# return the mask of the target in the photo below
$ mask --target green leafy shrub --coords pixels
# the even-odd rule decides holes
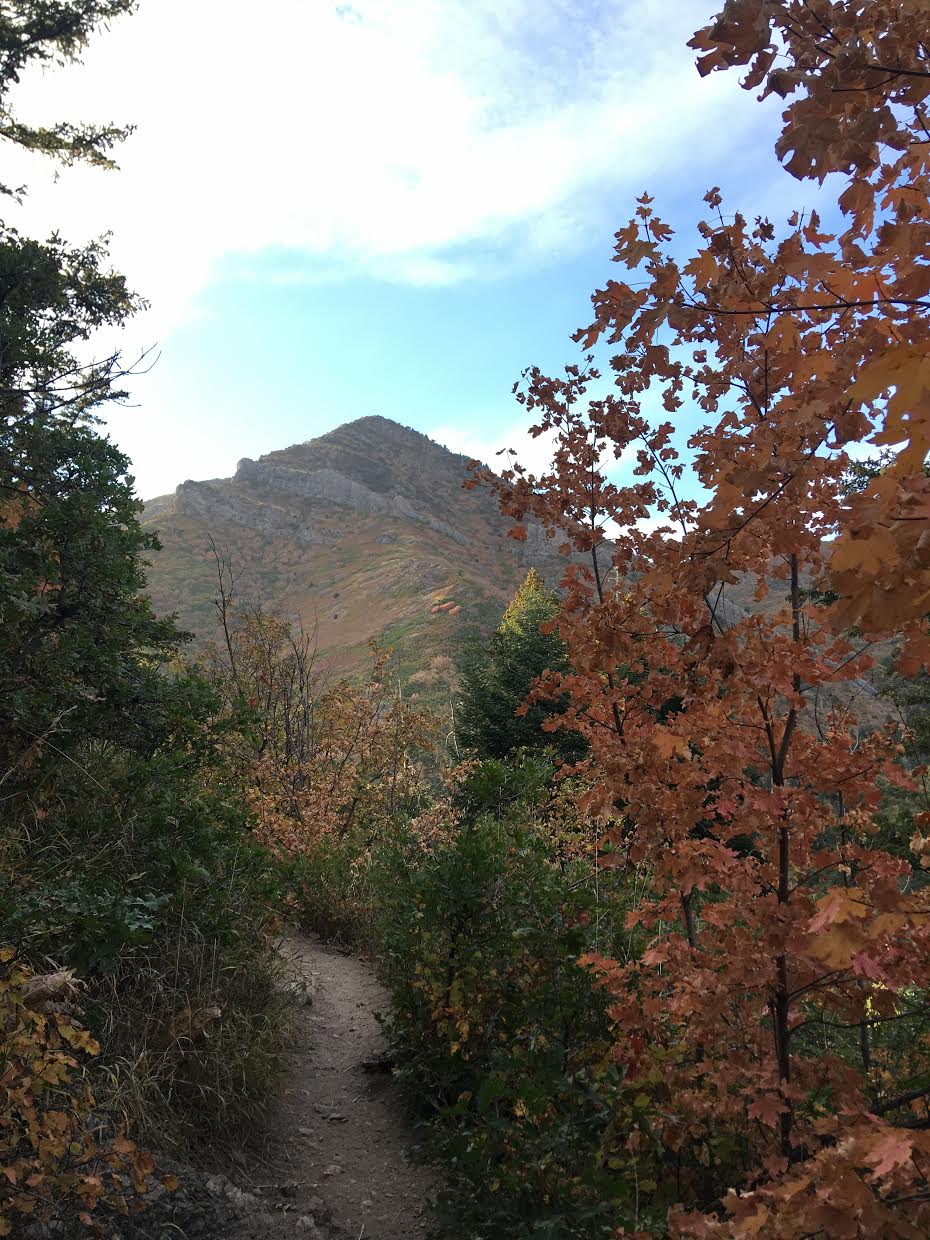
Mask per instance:
[[[223,781],[223,771],[208,717],[210,698],[195,683],[181,727],[167,726],[157,748],[146,757],[100,744],[73,751],[82,759],[56,769],[43,804],[14,824],[0,847],[0,919],[7,935],[30,960],[50,959],[72,968],[89,983],[88,1021],[101,1044],[100,1071],[110,1082],[97,1090],[101,1099],[114,1098],[122,1117],[162,1145],[213,1137],[222,1130],[246,1127],[271,1090],[282,1060],[288,1024],[275,988],[276,964],[269,939],[281,900],[280,875],[268,856],[252,840],[247,819]]]
[[[445,842],[426,850],[410,840],[381,859],[380,889],[385,900],[381,931],[385,978],[393,995],[386,1027],[411,1095],[427,1122],[430,1157],[438,1157],[449,1176],[443,1216],[450,1235],[458,1237],[608,1237],[621,1222],[649,1226],[649,1199],[656,1185],[650,1170],[649,1114],[662,1085],[658,1056],[637,1081],[625,1080],[613,1061],[606,999],[578,958],[593,945],[594,926],[622,925],[623,890],[602,883],[599,907],[589,869],[560,870],[544,837],[533,827],[484,815]],[[605,920],[605,903],[617,914]]]
[[[377,949],[375,926],[377,893],[372,891],[372,842],[367,828],[354,828],[345,836],[331,835],[323,837],[293,862],[290,873],[297,914],[302,924],[317,933],[326,941],[336,941],[373,954]]]

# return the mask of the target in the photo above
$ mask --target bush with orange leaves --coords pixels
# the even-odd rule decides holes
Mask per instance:
[[[245,800],[254,815],[259,840],[283,859],[301,858],[325,839],[342,839],[358,828],[373,841],[382,827],[421,806],[427,782],[425,760],[435,749],[436,719],[429,710],[405,699],[387,672],[388,651],[373,646],[370,673],[361,684],[342,678],[331,681],[317,669],[313,639],[292,621],[251,607],[232,615],[229,606],[223,606],[224,642],[209,645],[202,659],[232,713],[245,711],[246,725],[230,733],[231,756]]]
[[[73,1015],[71,1003],[60,994],[71,986],[69,973],[51,975],[56,984],[51,986],[18,963],[13,948],[0,948],[0,1236],[11,1235],[17,1215],[46,1222],[63,1213],[75,1211],[82,1222],[96,1234],[104,1234],[94,1209],[101,1203],[122,1213],[141,1207],[140,1196],[146,1192],[154,1163],[151,1154],[141,1152],[123,1136],[100,1145],[88,1126],[96,1101],[81,1077],[79,1056],[95,1056],[99,1046]],[[174,1187],[170,1177],[165,1178],[166,1187]]]

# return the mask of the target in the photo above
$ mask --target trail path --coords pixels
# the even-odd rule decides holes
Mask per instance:
[[[274,1210],[279,1225],[261,1229],[262,1235],[319,1237],[323,1240],[421,1240],[430,1232],[433,1179],[426,1168],[410,1166],[405,1158],[410,1137],[397,1087],[388,1072],[365,1070],[364,1064],[379,1060],[386,1048],[375,1014],[386,1006],[387,995],[364,962],[329,950],[309,937],[290,940],[285,950],[302,985],[308,986],[311,1001],[298,1010],[293,1069],[283,1099],[271,1118],[265,1152],[259,1165],[250,1165],[243,1187],[260,1188],[264,1211]]]
[[[291,965],[289,986],[296,1003],[292,1066],[284,1093],[250,1151],[233,1156],[229,1172],[215,1173],[159,1159],[160,1172],[175,1172],[180,1182],[175,1193],[154,1185],[142,1213],[113,1217],[108,1235],[117,1240],[425,1240],[431,1230],[435,1180],[427,1168],[410,1166],[406,1157],[411,1138],[398,1088],[388,1071],[367,1071],[364,1065],[378,1061],[387,1051],[375,1014],[387,1006],[387,996],[368,965],[352,957],[328,950],[312,937],[289,939],[283,950]],[[26,1240],[52,1240],[51,1228],[27,1223]],[[75,1222],[75,1229],[54,1235],[85,1236],[87,1231]]]

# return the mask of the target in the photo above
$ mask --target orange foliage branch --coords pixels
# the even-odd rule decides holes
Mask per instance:
[[[891,728],[876,727],[864,737],[850,707],[870,662],[869,641],[904,637],[903,671],[914,670],[929,653],[924,618],[930,609],[930,335],[930,135],[923,109],[930,89],[930,12],[922,3],[728,0],[717,19],[694,37],[702,72],[749,64],[748,86],[792,97],[778,151],[799,178],[844,174],[842,233],[823,232],[817,213],[792,215],[780,236],[771,221],[724,215],[719,191],[710,190],[697,253],[683,264],[666,247],[672,233],[643,194],[630,223],[617,234],[615,260],[637,276],[609,282],[593,296],[594,321],[574,337],[587,349],[610,345],[614,390],[590,400],[587,390],[600,376],[591,356],[556,380],[530,369],[518,397],[556,444],[552,468],[537,476],[515,467],[498,478],[479,470],[472,481],[496,488],[503,512],[521,526],[531,518],[575,556],[566,568],[558,627],[574,667],[541,687],[568,695],[560,723],[588,741],[585,807],[604,822],[602,864],[645,867],[653,889],[629,919],[654,935],[645,953],[629,963],[590,958],[613,999],[617,1064],[635,1077],[647,1047],[678,1047],[666,1077],[672,1101],[655,1122],[669,1154],[706,1147],[720,1131],[745,1149],[752,1171],[721,1203],[694,1186],[691,1207],[671,1214],[672,1233],[702,1236],[923,1236],[930,1230],[930,1138],[915,1096],[893,1104],[870,1059],[868,1031],[880,1022],[909,1019],[909,996],[930,988],[930,898],[905,861],[874,845],[879,779],[907,785]],[[890,465],[859,495],[847,497],[841,483],[856,444],[893,449]],[[863,1030],[861,1064],[825,1049],[811,1031],[840,1025]],[[679,417],[690,405],[702,415],[682,457],[676,439]],[[602,462],[634,456],[631,482],[611,482]],[[733,603],[733,588],[750,585],[757,605],[751,615]],[[656,423],[643,410],[657,393],[668,417]],[[913,1047],[914,1073],[930,1071],[925,1049]]]

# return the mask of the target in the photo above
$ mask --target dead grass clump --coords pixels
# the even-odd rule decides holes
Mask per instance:
[[[102,1020],[99,1035],[105,1053],[101,1067],[108,1084],[97,1091],[106,1110],[148,1145],[192,1158],[205,1149],[238,1149],[246,1144],[258,1118],[276,1096],[284,1069],[294,1007],[285,989],[285,964],[271,945],[211,942],[188,933],[167,952],[134,958],[131,974],[106,976],[93,984],[91,994]]]

